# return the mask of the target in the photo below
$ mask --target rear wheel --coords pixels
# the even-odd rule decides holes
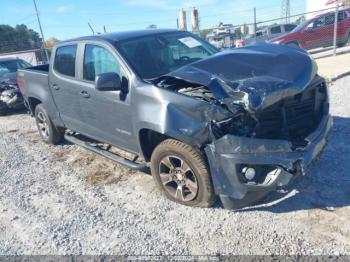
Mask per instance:
[[[46,110],[45,109],[42,104],[39,104],[35,109],[35,118],[38,130],[40,135],[44,141],[45,143],[52,144],[57,144],[61,142],[63,138],[64,132],[61,131],[56,128],[53,124],[48,115]]]
[[[152,174],[158,186],[170,200],[184,205],[196,207],[210,207],[215,201],[216,197],[214,193],[207,165],[205,162],[201,153],[190,146],[176,140],[171,139],[167,139],[157,146],[152,155],[151,160],[151,168]]]

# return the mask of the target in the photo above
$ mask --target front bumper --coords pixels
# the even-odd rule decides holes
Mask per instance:
[[[6,94],[0,94],[0,111],[4,111],[10,109],[23,109],[24,107],[24,100],[22,96],[18,91],[14,90],[14,91],[10,93],[9,90]]]
[[[333,124],[333,120],[331,116],[327,114],[322,120],[316,130],[305,139],[308,143],[304,148],[293,149],[292,145],[289,141],[281,140],[256,139],[227,135],[207,146],[205,150],[209,162],[215,193],[220,197],[225,208],[234,209],[241,208],[255,203],[279,187],[287,186],[291,179],[301,174],[304,175],[312,164],[319,156],[326,145]],[[253,184],[242,182],[239,169],[242,165],[247,166],[266,166],[273,167],[273,169],[262,183]]]

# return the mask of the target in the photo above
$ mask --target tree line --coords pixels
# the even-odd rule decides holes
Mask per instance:
[[[11,26],[2,24],[0,27],[0,53],[14,52],[40,48],[42,47],[42,40],[40,36],[37,32],[32,29],[28,29],[26,25],[23,24],[12,27]]]

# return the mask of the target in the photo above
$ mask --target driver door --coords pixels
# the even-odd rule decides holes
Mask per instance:
[[[133,152],[137,152],[137,144],[133,133],[132,116],[133,111],[130,105],[130,95],[126,94],[121,91],[100,91],[95,88],[95,80],[96,76],[105,73],[115,72],[121,77],[121,81],[124,85],[128,84],[128,77],[113,50],[107,46],[103,46],[99,44],[95,44],[85,43],[81,79],[84,84],[81,88],[79,94],[79,103],[82,111],[86,134],[91,137],[98,140],[127,150]],[[126,90],[130,88],[127,85]]]
[[[324,30],[325,26],[325,17],[320,17],[311,22],[306,28],[303,34],[303,36],[305,43],[305,48],[308,49],[318,48],[323,46],[324,45],[324,41],[326,37]]]

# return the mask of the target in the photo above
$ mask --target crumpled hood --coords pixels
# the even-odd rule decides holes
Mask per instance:
[[[317,72],[317,66],[307,53],[301,49],[285,46],[266,44],[259,44],[220,53],[211,57],[190,64],[168,74],[164,78],[175,78],[202,85],[208,87],[213,93],[216,99],[220,100],[230,108],[236,107],[237,104],[243,105],[245,109],[251,112],[261,110],[277,102],[286,97],[294,95],[303,91],[314,78]]]

